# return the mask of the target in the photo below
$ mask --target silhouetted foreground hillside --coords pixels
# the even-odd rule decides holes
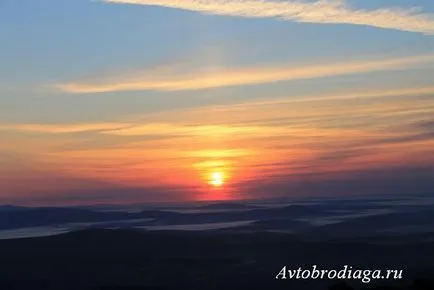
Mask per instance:
[[[0,275],[0,289],[38,290],[121,289],[284,289],[325,290],[339,281],[297,280],[276,280],[275,277],[285,264],[289,268],[304,267],[308,270],[313,265],[317,265],[324,269],[340,269],[344,265],[369,269],[404,269],[404,281],[384,281],[388,285],[395,285],[404,288],[378,288],[382,289],[434,289],[434,288],[409,288],[414,278],[434,278],[434,242],[400,244],[388,241],[376,244],[348,242],[310,242],[298,240],[290,235],[267,233],[245,234],[233,234],[217,232],[201,232],[197,233],[177,232],[147,232],[131,230],[85,230],[56,236],[47,237],[0,241],[1,270]],[[349,281],[355,290],[368,287],[358,281]],[[368,285],[374,287],[376,282]]]

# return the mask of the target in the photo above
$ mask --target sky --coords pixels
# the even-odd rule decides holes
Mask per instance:
[[[85,0],[0,0],[0,204],[52,205],[254,199],[258,198],[397,194],[401,195],[432,194],[434,186],[434,3],[430,0]]]

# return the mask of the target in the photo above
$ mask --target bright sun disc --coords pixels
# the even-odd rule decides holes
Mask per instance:
[[[224,183],[224,174],[221,172],[213,172],[211,175],[210,181],[209,183],[214,186],[217,187],[219,187],[223,185]]]

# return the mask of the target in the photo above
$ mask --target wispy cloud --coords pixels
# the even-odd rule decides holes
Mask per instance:
[[[422,9],[416,7],[410,8],[395,8],[365,9],[359,9],[352,7],[346,0],[334,0],[302,1],[290,0],[284,1],[262,0],[148,0],[104,0],[108,3],[119,3],[167,7],[218,15],[258,18],[277,18],[289,21],[310,23],[363,25],[367,26],[428,34],[434,34],[434,15],[429,13],[424,13]]]
[[[393,166],[420,166],[432,163],[434,138],[432,113],[434,106],[433,98],[416,96],[434,93],[434,88],[404,88],[373,92],[355,91],[349,94],[330,93],[319,97],[304,98],[247,101],[243,103],[175,110],[130,117],[123,120],[113,120],[109,123],[67,124],[0,124],[0,130],[11,130],[11,132],[0,132],[6,139],[6,148],[0,141],[0,149],[7,150],[7,155],[28,156],[25,160],[32,160],[34,168],[47,168],[79,180],[92,180],[117,184],[142,187],[166,184],[179,188],[200,186],[205,178],[201,177],[218,168],[224,168],[231,178],[232,184],[258,179],[272,183],[295,176],[310,174],[323,177],[325,173],[334,176],[341,173],[386,168]],[[18,162],[6,160],[4,178],[16,188],[29,183],[20,178],[11,183],[9,168]],[[42,181],[57,175],[37,177],[41,184],[31,184],[41,190],[48,190]],[[89,134],[65,135],[65,133],[91,132]],[[53,135],[42,137],[33,133],[41,133]],[[54,178],[60,181],[64,187],[65,180]],[[13,176],[22,176],[23,170],[18,173]],[[154,138],[155,134],[165,138]]]
[[[264,99],[170,110],[157,112],[151,114],[131,116],[125,120],[114,120],[110,122],[92,123],[69,123],[64,124],[48,123],[6,123],[0,124],[0,131],[31,133],[58,134],[83,133],[89,132],[96,133],[102,136],[165,136],[169,138],[178,137],[235,137],[240,136],[259,137],[282,134],[289,124],[314,126],[327,125],[326,119],[339,120],[343,118],[357,120],[358,114],[366,115],[371,119],[379,113],[383,119],[392,116],[407,115],[412,112],[422,116],[431,113],[434,103],[428,99],[414,103],[413,97],[434,95],[434,87],[421,88],[398,88],[378,90],[353,90],[349,92],[330,92],[317,95],[296,96]],[[368,103],[365,99],[372,99]],[[290,133],[294,133],[293,127]]]
[[[228,125],[198,125],[184,124],[178,125],[167,123],[153,123],[149,124],[139,124],[126,128],[105,131],[104,134],[123,136],[150,135],[181,136],[216,137],[222,137],[242,135],[247,135],[260,136],[272,134],[273,129],[260,126],[237,126],[232,124]]]
[[[180,124],[153,122],[144,124],[138,121],[135,123],[126,122],[110,123],[94,123],[72,124],[18,124],[0,125],[0,131],[12,131],[28,133],[60,134],[71,133],[78,133],[93,132],[105,135],[128,136],[150,136],[185,137],[214,137],[218,136],[220,137],[235,136],[240,134],[245,135],[251,135],[258,136],[270,134],[273,128],[265,128],[261,126],[253,126],[219,125],[209,125],[187,124],[189,123]]]
[[[128,128],[131,124],[119,123],[87,123],[83,124],[6,124],[0,125],[0,130],[13,131],[29,132],[40,133],[78,133],[96,131],[101,131],[123,129]]]
[[[59,89],[71,93],[101,93],[121,91],[139,91],[144,90],[167,91],[175,91],[196,90],[223,87],[271,83],[281,81],[287,81],[331,77],[363,73],[394,70],[408,68],[434,61],[434,55],[419,55],[414,56],[340,62],[334,62],[318,64],[300,65],[270,65],[241,68],[205,68],[192,71],[190,67],[167,66],[150,69],[125,75],[116,75],[90,78],[82,81],[69,82],[56,85]]]

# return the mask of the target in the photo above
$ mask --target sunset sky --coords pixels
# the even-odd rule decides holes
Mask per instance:
[[[338,196],[360,194],[414,194],[433,193],[434,183],[434,1],[430,0],[125,0],[1,0],[0,6],[0,204],[58,205],[241,199],[284,196],[291,197],[327,195]]]

